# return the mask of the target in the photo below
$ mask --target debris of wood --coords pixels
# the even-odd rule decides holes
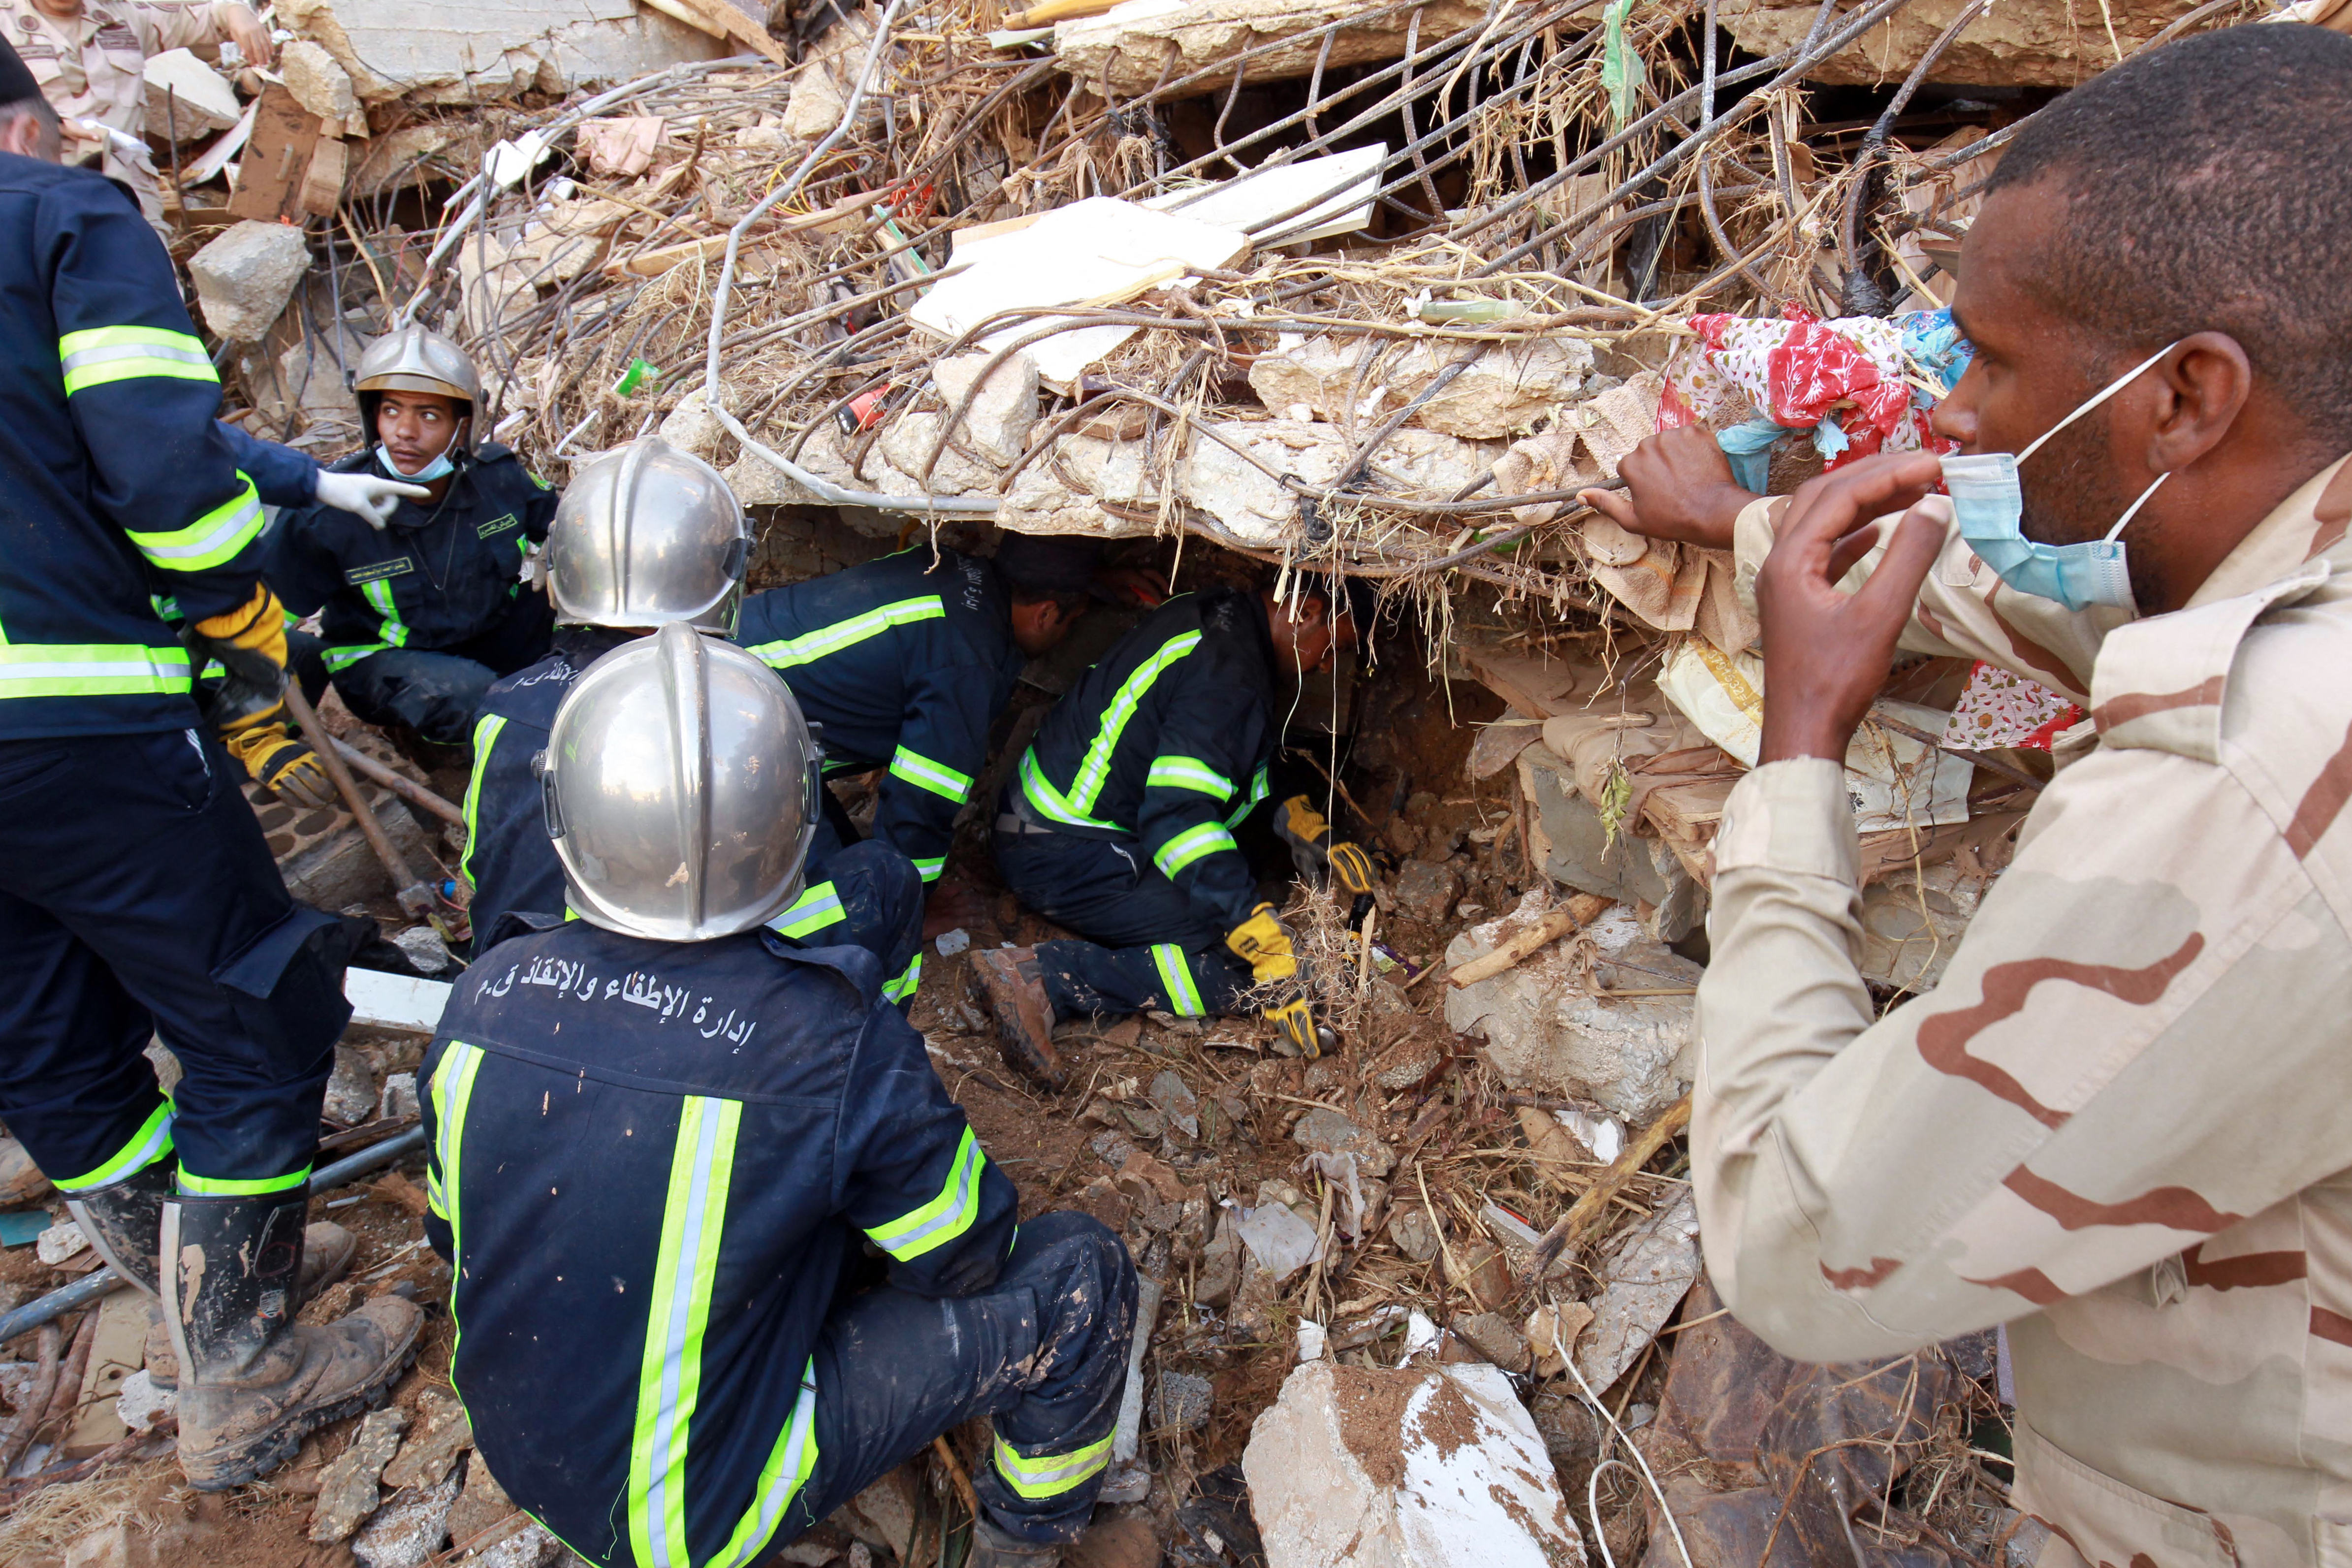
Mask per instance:
[[[1610,900],[1594,895],[1578,893],[1491,952],[1455,965],[1447,974],[1450,985],[1465,987],[1511,969],[1544,947],[1594,919],[1610,906]]]

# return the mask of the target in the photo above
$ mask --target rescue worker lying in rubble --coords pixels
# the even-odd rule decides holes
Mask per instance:
[[[2137,55],[2037,112],[2005,153],[1963,247],[1955,312],[1976,356],[1934,419],[1960,454],[1874,457],[1772,500],[1742,500],[1698,440],[1662,437],[1622,464],[1630,501],[1598,503],[1636,531],[1736,548],[1761,613],[1766,674],[1761,763],[1732,793],[1719,827],[1691,1146],[1707,1271],[1735,1314],[1789,1355],[1874,1360],[2004,1322],[2017,1398],[2015,1504],[2051,1528],[2039,1563],[2319,1565],[2342,1557],[2352,1482],[2352,302],[2341,284],[2352,219],[2352,37],[2285,23],[2227,28]],[[1857,970],[1857,839],[1839,762],[1897,649],[1978,658],[2083,696],[2089,710],[1936,989],[1880,1016]]]
[[[452,1380],[471,1417],[473,1441],[511,1500],[591,1563],[742,1565],[763,1560],[939,1435],[976,1415],[993,1418],[992,1457],[973,1475],[980,1505],[972,1568],[1050,1568],[1086,1526],[1108,1455],[1136,1310],[1136,1275],[1121,1241],[1090,1215],[1049,1212],[1015,1227],[1017,1194],[941,1087],[920,1037],[880,995],[881,966],[859,947],[795,947],[767,928],[801,893],[819,784],[819,752],[789,689],[742,649],[674,623],[600,659],[575,682],[552,720],[546,797],[575,921],[499,944],[457,983],[425,1061],[430,1241],[454,1266]],[[869,1284],[861,1250],[868,1241],[886,1257],[887,1281]]]
[[[992,729],[1026,661],[1058,647],[1087,606],[1098,579],[1098,548],[1090,542],[1006,533],[992,560],[922,543],[862,565],[751,595],[744,605],[737,640],[784,677],[810,720],[820,727],[828,776],[886,767],[872,817],[873,833],[912,858],[927,885],[938,885],[952,841],[954,820],[983,767]],[[829,790],[824,795],[814,854],[822,860],[859,837],[847,814]]]
[[[509,934],[560,921],[566,909],[563,870],[547,829],[539,770],[558,706],[593,661],[669,624],[683,624],[709,637],[726,637],[733,629],[752,540],[745,514],[717,469],[650,435],[581,469],[565,493],[545,542],[546,586],[558,625],[549,657],[489,688],[474,733],[474,770],[464,800],[468,841],[461,869],[474,889],[469,910],[478,955]],[[921,933],[922,884],[909,860],[889,845],[874,840],[809,857],[809,886],[768,928],[803,946],[864,946],[882,961],[885,995],[910,1001]]]
[[[1290,933],[1256,893],[1256,877],[1231,832],[1268,795],[1268,767],[1281,742],[1286,692],[1356,640],[1358,621],[1344,590],[1307,576],[1280,603],[1272,591],[1223,587],[1171,597],[1127,635],[1053,708],[997,804],[992,847],[1005,883],[1032,909],[1087,939],[974,952],[974,970],[990,999],[1008,1065],[1050,1085],[1065,1075],[1049,1037],[1058,1018],[1160,1009],[1185,1017],[1236,1012],[1257,987],[1261,1012],[1309,1057],[1322,1044]],[[1275,825],[1304,876],[1333,875],[1352,894],[1372,890],[1373,865],[1360,847],[1339,839],[1303,794],[1281,802]]]
[[[362,354],[354,378],[362,426],[378,443],[333,465],[329,471],[423,485],[425,497],[400,499],[382,522],[324,500],[286,513],[275,531],[267,572],[281,600],[299,616],[323,609],[324,663],[343,703],[362,721],[444,745],[463,746],[489,684],[541,658],[549,649],[552,621],[543,595],[520,581],[528,548],[544,539],[559,498],[506,447],[478,438],[482,391],[475,366],[449,339],[414,324],[386,334]]]

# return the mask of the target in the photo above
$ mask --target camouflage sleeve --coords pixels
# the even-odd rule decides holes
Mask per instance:
[[[131,11],[140,30],[151,33],[154,41],[150,55],[179,48],[207,49],[228,37],[215,6],[199,0],[136,0]]]
[[[1759,767],[1734,791],[1717,839],[1711,964],[1699,988],[1700,1060],[1691,1132],[1696,1184],[1709,1274],[1739,1319],[1788,1355],[1832,1362],[1901,1352],[2080,1297],[2179,1258],[2334,1172],[2352,1147],[2352,950],[2293,842],[2232,770],[2164,752],[2103,748],[2057,776],[2031,817],[2012,866],[1988,895],[1937,989],[1878,1016],[1857,971],[1856,836],[1837,767],[1811,758]]]
[[[1925,583],[1900,646],[1914,654],[1977,658],[2059,691],[2072,700],[2086,705],[2093,667],[2103,634],[2133,617],[2121,610],[2069,611],[2055,601],[2017,593],[1980,562],[1954,527]],[[1754,576],[1772,547],[1788,497],[1766,497],[1752,502],[1739,514],[1735,530],[1735,579],[1741,602],[1754,613]],[[1883,554],[1883,542],[1852,569],[1842,585],[1850,593],[1866,580]],[[1884,541],[1902,514],[1892,514],[1873,523]]]

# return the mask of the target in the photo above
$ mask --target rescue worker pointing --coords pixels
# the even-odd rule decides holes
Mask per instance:
[[[283,611],[257,579],[263,510],[215,421],[219,382],[185,312],[168,258],[124,191],[98,174],[54,166],[56,118],[16,54],[0,42],[0,1115],[67,1199],[100,1255],[161,1303],[178,1365],[179,1461],[194,1486],[212,1490],[250,1480],[291,1456],[310,1429],[376,1399],[410,1353],[422,1317],[412,1302],[383,1296],[323,1328],[293,1323],[306,1247],[307,1191],[322,1091],[344,1021],[339,922],[290,900],[226,754],[191,701],[192,667],[214,658],[257,691],[282,681]],[[184,1074],[167,1101],[143,1053],[152,1034],[176,1055]],[[166,585],[190,621],[184,647],[154,613],[150,581]]]
[[[1344,592],[1315,580],[1286,602],[1267,592],[1224,588],[1171,597],[1114,647],[1052,710],[1005,789],[995,821],[995,858],[1007,883],[1029,907],[1090,940],[974,952],[974,969],[992,1004],[1008,1064],[1048,1084],[1064,1075],[1048,1037],[1056,1018],[1159,1009],[1187,1017],[1240,1010],[1244,994],[1260,988],[1263,1014],[1308,1056],[1322,1047],[1291,934],[1255,893],[1255,876],[1231,833],[1268,794],[1268,766],[1282,738],[1276,680],[1321,668],[1358,634]],[[1276,825],[1304,870],[1332,873],[1349,892],[1370,892],[1372,865],[1360,847],[1339,840],[1304,795],[1283,801]]]
[[[566,909],[562,868],[544,825],[540,769],[555,712],[572,688],[596,660],[667,624],[682,624],[712,637],[733,631],[751,541],[743,510],[716,469],[649,435],[582,469],[567,490],[547,537],[547,588],[558,625],[550,656],[490,688],[474,733],[474,772],[464,801],[468,838],[462,868],[474,890],[470,910],[478,955],[534,915],[551,921]],[[875,841],[841,849],[812,866],[812,883],[770,928],[807,946],[851,943],[866,947],[884,962],[886,995],[910,999],[919,965],[922,884],[904,855]]]
[[[331,474],[367,475],[425,487],[425,499],[400,500],[381,526],[325,499],[287,514],[278,524],[268,568],[268,579],[296,615],[324,609],[325,661],[334,687],[353,713],[372,725],[404,728],[431,743],[463,745],[489,684],[540,659],[549,649],[551,623],[544,596],[520,582],[527,547],[544,540],[558,497],[505,447],[477,438],[483,394],[475,367],[455,342],[415,324],[390,332],[362,354],[354,378],[362,425],[378,445],[331,466]]]
[[[454,1382],[472,1419],[472,1439],[509,1498],[590,1563],[745,1567],[786,1544],[940,1434],[977,1415],[992,1419],[992,1458],[973,1475],[980,1505],[971,1568],[1050,1568],[1086,1526],[1109,1452],[1136,1310],[1137,1279],[1122,1242],[1090,1215],[1045,1213],[1015,1227],[1017,1194],[943,1089],[920,1037],[879,995],[880,965],[858,947],[797,948],[765,927],[803,891],[820,757],[790,691],[757,658],[676,622],[598,660],[573,686],[553,718],[545,806],[578,920],[499,944],[459,981],[422,1068],[430,1142],[428,1237],[453,1264]],[[852,1295],[868,1241],[887,1258],[887,1284]]]

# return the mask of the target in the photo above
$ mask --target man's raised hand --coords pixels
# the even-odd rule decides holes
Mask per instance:
[[[1731,548],[1734,524],[1742,508],[1758,498],[1735,483],[1729,463],[1709,431],[1692,425],[1661,432],[1643,440],[1619,464],[1624,491],[1592,489],[1580,492],[1579,499],[1632,532],[1649,538],[1719,549]]]

